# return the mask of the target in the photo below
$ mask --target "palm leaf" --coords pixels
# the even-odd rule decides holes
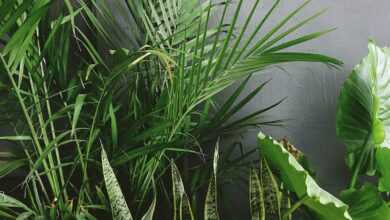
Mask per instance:
[[[74,135],[77,124],[82,108],[83,107],[86,96],[85,94],[79,94],[76,99],[76,101],[74,106],[74,110],[72,122],[72,126],[71,135]]]

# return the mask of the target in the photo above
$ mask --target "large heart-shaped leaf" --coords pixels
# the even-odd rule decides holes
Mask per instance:
[[[345,202],[351,207],[349,211],[352,216],[354,220],[379,220],[390,219],[390,209],[386,203],[382,198],[376,187],[366,184],[362,188],[358,190],[354,189],[346,190],[341,193],[341,199]]]
[[[380,177],[379,189],[383,191],[390,191],[390,160],[386,159],[390,154],[390,102],[390,87],[388,87],[390,80],[390,48],[380,48],[370,41],[369,46],[369,54],[353,71],[344,84],[340,94],[337,115],[337,135],[347,146],[349,155],[347,162],[349,167],[355,169],[359,165],[361,171],[364,171],[369,174],[373,174],[376,169],[379,173]]]
[[[272,137],[267,136],[262,133],[259,133],[258,140],[262,154],[272,168],[279,172],[281,179],[286,186],[288,190],[295,193],[300,200],[311,210],[316,213],[317,219],[324,220],[339,220],[352,219],[347,211],[348,206],[338,199],[318,186],[318,185],[305,169],[300,165],[293,155],[284,148],[282,144],[272,139]]]

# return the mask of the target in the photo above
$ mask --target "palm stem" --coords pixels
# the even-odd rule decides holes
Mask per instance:
[[[44,95],[45,96],[47,112],[50,122],[50,128],[53,141],[54,140],[56,140],[56,134],[54,124],[52,120],[50,120],[51,117],[52,119],[52,112],[50,103],[49,98],[49,93],[46,81],[43,81],[43,85]],[[62,167],[60,165],[62,164],[60,155],[57,143],[55,143],[55,147],[54,148],[57,164],[59,167],[59,177],[60,175],[61,186],[64,186],[65,184],[64,176]],[[41,56],[41,47],[39,39],[39,31],[38,27],[36,32],[37,36],[37,40],[38,52],[39,56]],[[45,59],[41,59],[43,60],[40,62],[40,66],[41,74],[42,78],[45,78],[44,67],[43,65],[45,61]],[[62,192],[64,192],[65,200],[69,199],[68,198],[67,191],[65,187]]]
[[[6,62],[2,54],[0,54],[0,57],[3,64],[6,69],[6,71],[14,89],[20,105],[21,107],[27,123],[29,127],[34,144],[39,154],[43,153],[42,147],[38,139],[38,136],[33,124],[33,122],[28,113],[28,111],[23,98],[18,87]],[[43,160],[43,164],[46,171],[47,169],[48,173],[47,177],[52,188],[55,189],[55,181],[52,176],[48,165],[46,160]]]

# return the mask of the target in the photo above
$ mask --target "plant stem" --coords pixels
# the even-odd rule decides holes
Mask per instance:
[[[371,136],[371,132],[368,132],[366,137],[362,146],[362,151],[359,158],[358,162],[355,167],[354,170],[354,172],[351,181],[349,189],[354,189],[356,184],[359,173],[360,170],[363,162],[366,156],[368,151],[368,147],[370,146],[368,143]]]
[[[35,129],[34,124],[29,114],[23,98],[21,94],[20,90],[16,83],[14,79],[7,63],[1,53],[0,54],[0,58],[5,68],[9,78],[12,84],[12,86],[16,94],[19,103],[26,120],[28,126],[30,130],[34,145],[39,155],[42,155],[43,151],[43,149],[39,141],[37,133]],[[45,158],[42,163],[43,163],[44,169],[49,172],[48,173],[47,177],[50,185],[54,190],[55,188],[55,181],[53,178],[52,172],[50,171],[50,167],[47,162]]]
[[[293,212],[294,212],[308,199],[310,198],[306,195],[304,196],[300,199],[300,200],[293,204],[294,205],[283,214],[283,218],[281,219],[285,220],[288,219],[289,216],[293,214]]]
[[[61,187],[65,187],[65,183],[63,171],[62,167],[60,165],[62,164],[57,142],[56,144],[55,142],[55,146],[54,148],[57,165],[60,167],[58,168],[59,172]],[[48,90],[48,89],[46,81],[43,81],[43,89],[46,102],[47,113],[49,118],[52,118],[52,113]],[[50,125],[51,133],[53,141],[57,140],[56,139],[56,132],[55,128],[54,123],[51,119],[50,121]],[[39,42],[39,37],[40,33],[38,27],[36,31],[37,39],[37,45],[38,53],[40,56],[42,55],[40,41]],[[41,62],[39,64],[42,78],[45,78],[45,72],[43,64],[46,61],[44,57]],[[68,198],[66,187],[61,191],[63,191],[65,200],[69,199]]]

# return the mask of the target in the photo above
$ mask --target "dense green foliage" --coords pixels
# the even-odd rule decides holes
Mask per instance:
[[[0,217],[7,219],[103,219],[117,216],[121,219],[131,219],[128,209],[132,210],[134,219],[149,219],[155,210],[160,214],[170,216],[165,210],[172,205],[169,194],[175,192],[181,204],[172,204],[182,210],[176,217],[186,215],[190,207],[202,202],[202,195],[207,194],[210,202],[205,211],[208,219],[215,219],[218,214],[211,216],[209,212],[216,213],[217,183],[229,177],[230,172],[240,172],[251,163],[244,160],[255,151],[244,153],[237,159],[229,160],[237,145],[224,149],[218,171],[211,155],[216,140],[246,128],[280,124],[279,120],[259,117],[277,105],[280,101],[239,118],[233,116],[264,88],[266,83],[260,85],[247,95],[242,93],[252,74],[283,63],[302,61],[323,63],[336,67],[342,62],[323,55],[291,51],[292,47],[326,34],[328,30],[291,38],[297,30],[321,14],[317,13],[291,26],[286,25],[310,2],[305,2],[285,17],[268,31],[262,30],[281,2],[275,0],[261,20],[255,19],[254,14],[261,4],[260,0],[252,1],[253,7],[240,26],[238,20],[244,0],[234,3],[227,1],[200,3],[196,0],[161,0],[115,1],[110,5],[106,1],[84,0],[73,1],[31,0],[0,0],[0,91],[2,96],[0,120],[9,130],[9,135],[0,138],[13,143],[12,150],[6,156],[6,164],[0,167],[0,176],[8,178],[11,173],[23,176],[20,187],[24,192],[13,197],[3,195],[0,204]],[[180,183],[172,190],[169,171],[172,160],[183,169],[183,183],[190,188],[187,198]],[[214,96],[238,80],[242,80],[232,95],[219,107],[214,100]],[[203,213],[203,207],[193,211]],[[265,188],[276,193],[276,188]],[[249,25],[256,28],[250,31]],[[217,23],[212,25],[211,19]]]

